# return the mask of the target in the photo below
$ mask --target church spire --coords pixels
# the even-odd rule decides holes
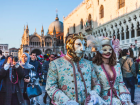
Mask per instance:
[[[43,24],[42,26],[42,29],[40,30],[45,30],[43,28]]]
[[[56,16],[55,20],[58,21],[59,20],[58,15],[58,10],[56,8]]]
[[[44,31],[43,26],[42,24],[41,34],[42,38],[44,35]]]
[[[28,25],[27,23],[26,29],[28,29]]]

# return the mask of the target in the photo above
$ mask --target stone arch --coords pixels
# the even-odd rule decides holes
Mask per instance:
[[[30,37],[30,45],[36,46],[40,46],[41,44],[41,40],[39,36],[35,35],[34,35]]]
[[[73,25],[73,32],[74,34],[76,30],[74,29],[76,28],[74,23]]]
[[[129,27],[130,26],[126,25],[126,39],[129,39]]]
[[[47,36],[46,38],[45,36],[45,46],[50,46],[48,47],[53,46],[53,39],[52,38]]]
[[[47,49],[46,51],[45,49],[45,54],[52,54],[52,50],[51,49]]]
[[[100,7],[99,13],[100,19],[103,18],[104,18],[104,6],[102,4]]]
[[[92,20],[91,15],[90,13],[88,16],[88,21],[89,25],[92,25],[91,20]]]
[[[131,26],[131,38],[134,38],[135,36],[135,29],[134,31],[135,27],[135,25],[132,21]]]
[[[83,24],[84,26],[83,19],[84,18],[81,18],[80,25],[80,29],[83,29]]]
[[[31,52],[31,53],[33,52],[37,53],[35,54],[38,55],[42,54],[41,50],[39,49],[33,49]]]
[[[137,37],[140,37],[140,22],[138,20],[137,23]]]

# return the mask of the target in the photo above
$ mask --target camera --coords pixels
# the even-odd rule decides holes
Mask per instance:
[[[24,78],[29,79],[29,75],[25,75]]]
[[[13,61],[16,62],[18,62],[18,58],[17,57],[13,57]]]

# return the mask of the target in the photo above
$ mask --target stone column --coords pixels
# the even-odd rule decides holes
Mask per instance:
[[[120,36],[120,46],[122,43],[122,34],[123,33],[119,32]]]
[[[130,28],[129,33],[129,41],[131,44],[131,32],[132,30]]]
[[[124,30],[124,44],[126,44],[126,30]]]
[[[137,28],[133,29],[135,30],[135,40],[137,37]]]

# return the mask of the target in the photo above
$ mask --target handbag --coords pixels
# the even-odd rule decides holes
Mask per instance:
[[[26,92],[29,99],[33,98],[34,97],[38,96],[42,94],[42,90],[39,85],[30,85],[29,87],[28,85]]]

